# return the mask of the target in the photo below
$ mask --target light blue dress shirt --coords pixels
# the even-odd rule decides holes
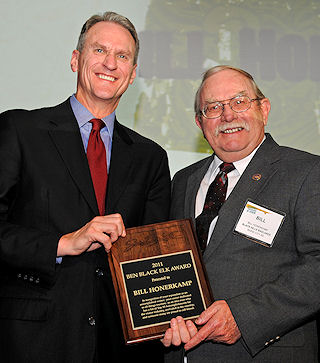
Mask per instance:
[[[70,102],[73,112],[78,123],[84,147],[86,153],[89,138],[92,127],[92,125],[89,121],[95,117],[77,100],[74,94],[70,98]],[[114,127],[115,115],[115,110],[114,112],[101,119],[105,123],[105,127],[102,128],[100,132],[101,138],[104,143],[106,151],[107,169],[109,173],[110,159],[111,161],[112,140]],[[60,264],[62,261],[62,257],[56,257],[56,263]]]
[[[70,96],[70,103],[74,114],[78,123],[85,151],[87,150],[87,148],[89,137],[92,127],[92,125],[89,121],[95,117],[76,99],[75,95]],[[107,168],[109,173],[110,159],[111,159],[112,141],[114,127],[115,115],[115,110],[114,112],[101,119],[107,127],[102,128],[100,132],[101,138],[104,143],[106,151],[107,163]]]

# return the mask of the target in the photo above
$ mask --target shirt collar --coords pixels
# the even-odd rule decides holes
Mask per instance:
[[[80,128],[87,124],[90,120],[94,118],[94,117],[88,109],[79,102],[75,96],[75,94],[73,94],[70,98],[70,103],[74,114],[78,124]],[[101,119],[105,124],[111,137],[112,137],[113,133],[115,117],[115,111]]]
[[[233,162],[233,164],[235,168],[239,173],[241,176],[244,171],[253,157],[256,152],[266,138],[266,136],[265,135],[263,139],[261,142],[249,155],[242,159],[237,161]],[[218,158],[219,157],[215,155],[214,159],[211,165],[211,172],[214,172],[219,166],[219,165],[224,162]]]

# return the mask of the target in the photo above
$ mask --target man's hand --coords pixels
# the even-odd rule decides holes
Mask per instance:
[[[80,229],[71,233],[62,236],[59,241],[57,255],[59,257],[69,255],[78,255],[86,251],[91,251],[103,246],[108,253],[113,243],[117,240],[119,236],[124,237],[126,234],[124,224],[120,214],[110,214],[112,215],[98,216],[94,218]]]
[[[169,347],[171,345],[178,346],[185,343],[184,350],[189,350],[206,340],[228,344],[233,344],[242,337],[228,305],[223,299],[215,302],[196,319],[195,323],[199,326],[203,325],[199,331],[196,325],[190,321],[185,322],[181,316],[171,320],[171,326],[166,332],[164,337],[161,341],[165,347]]]
[[[176,318],[172,318],[170,324],[170,328],[166,332],[163,339],[160,340],[165,347],[169,347],[171,345],[178,346],[182,343],[186,343],[198,332],[197,328],[193,322],[189,320],[185,322],[181,315]]]
[[[226,301],[220,300],[213,303],[209,308],[202,312],[198,319],[195,321],[197,325],[203,325],[196,335],[185,345],[185,350],[189,350],[196,346],[200,343],[205,340],[211,340],[215,342],[223,343],[228,344],[233,344],[240,339],[241,335],[237,325],[228,305]]]

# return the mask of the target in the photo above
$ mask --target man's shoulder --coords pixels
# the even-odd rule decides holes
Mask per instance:
[[[286,158],[290,160],[305,159],[314,160],[319,159],[320,161],[320,156],[306,151],[287,146],[280,146],[279,149],[283,158]]]
[[[267,165],[277,163],[275,164],[281,165],[281,168],[286,171],[292,170],[295,171],[299,170],[303,170],[309,167],[313,164],[320,164],[320,156],[306,151],[289,146],[280,145],[274,141],[271,135],[267,134],[267,138],[266,140],[257,151],[252,160],[260,160]]]
[[[186,177],[197,172],[199,170],[206,166],[206,164],[208,168],[213,159],[212,155],[209,156],[194,163],[190,165],[185,167],[177,172],[174,176],[175,179],[185,178]]]
[[[278,154],[279,162],[281,163],[281,167],[284,171],[288,172],[292,171],[294,173],[304,172],[313,167],[320,167],[320,156],[306,151],[287,146],[279,146],[278,150]]]
[[[17,123],[21,125],[31,122],[35,123],[36,119],[42,119],[48,117],[48,115],[53,114],[62,109],[67,109],[68,105],[68,100],[67,100],[57,105],[38,108],[32,109],[13,109],[5,111],[0,114],[0,121],[3,122]]]

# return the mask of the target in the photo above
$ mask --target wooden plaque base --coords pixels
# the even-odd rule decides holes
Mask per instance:
[[[126,229],[127,234],[125,238],[120,237],[118,241],[113,245],[109,254],[109,263],[116,295],[126,344],[134,343],[162,337],[169,325],[170,319],[179,315],[186,319],[194,319],[212,303],[212,295],[203,266],[201,255],[190,219],[184,219]]]

